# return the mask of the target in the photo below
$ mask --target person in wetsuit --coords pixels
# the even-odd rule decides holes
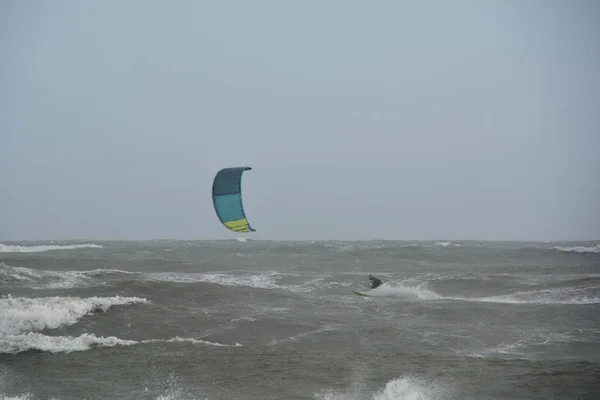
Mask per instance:
[[[368,279],[372,281],[371,289],[374,289],[378,287],[384,283],[380,280],[380,279],[373,276],[374,275],[370,275],[369,274]]]

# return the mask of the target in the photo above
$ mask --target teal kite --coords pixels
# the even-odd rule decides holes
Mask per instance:
[[[251,232],[256,231],[250,225],[245,215],[242,201],[241,186],[241,180],[243,172],[252,169],[251,167],[232,167],[222,169],[217,173],[214,179],[212,189],[212,198],[215,211],[221,223],[229,229],[235,232]]]

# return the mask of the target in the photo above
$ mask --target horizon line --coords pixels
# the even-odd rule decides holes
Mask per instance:
[[[592,239],[452,239],[448,238],[426,239],[402,239],[382,238],[360,239],[338,239],[334,238],[322,239],[278,239],[254,238],[245,236],[241,237],[221,238],[169,238],[165,237],[161,238],[114,239],[102,238],[74,238],[20,239],[0,239],[0,243],[5,242],[50,242],[54,241],[75,242],[79,242],[83,241],[88,242],[98,241],[103,242],[136,242],[159,241],[194,241],[198,242],[205,241],[239,241],[246,240],[250,241],[275,242],[330,242],[334,241],[341,242],[358,242],[379,241],[402,242],[500,242],[599,242],[600,238]]]

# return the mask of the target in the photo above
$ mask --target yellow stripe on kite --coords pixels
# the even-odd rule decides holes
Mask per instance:
[[[231,230],[237,232],[251,232],[249,228],[249,224],[246,218],[243,218],[243,219],[232,221],[225,222],[224,225]]]

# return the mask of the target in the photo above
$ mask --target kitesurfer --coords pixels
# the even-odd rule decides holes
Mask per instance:
[[[374,275],[370,275],[369,274],[368,279],[372,281],[371,289],[374,289],[378,287],[384,283],[380,280],[380,279],[373,276]]]

